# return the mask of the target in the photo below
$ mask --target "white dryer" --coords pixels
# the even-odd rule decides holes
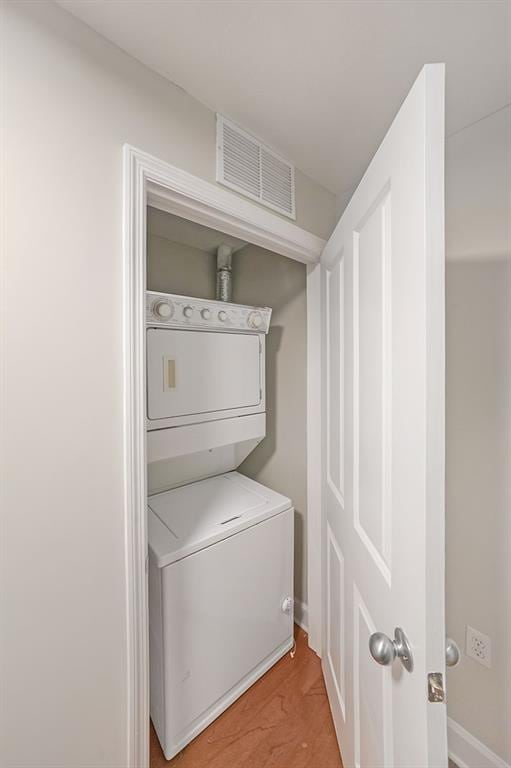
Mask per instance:
[[[272,310],[190,297],[147,292],[146,308],[147,328],[147,427],[150,431],[163,428],[261,413],[265,411],[265,336],[269,327]]]
[[[149,498],[149,580],[151,717],[166,757],[171,758],[223,711],[289,649],[293,642],[293,512],[291,500],[235,472],[189,484]]]
[[[264,437],[266,432],[265,373],[265,336],[269,329],[271,309],[147,291],[146,304],[147,407],[146,417],[149,491],[152,493],[236,468]]]
[[[293,646],[293,510],[291,500],[233,471],[265,436],[265,336],[270,324],[271,309],[148,292],[146,306],[147,336],[147,441],[149,497],[148,506],[151,717],[166,757],[170,759]]]

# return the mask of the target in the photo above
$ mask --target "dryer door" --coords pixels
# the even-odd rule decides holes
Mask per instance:
[[[148,418],[153,428],[160,425],[153,422],[165,420],[160,426],[219,418],[250,412],[264,407],[263,396],[264,389],[261,341],[259,334],[233,333],[154,328],[149,328],[147,332],[147,374]]]

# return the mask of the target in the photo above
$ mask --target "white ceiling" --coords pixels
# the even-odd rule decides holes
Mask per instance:
[[[336,194],[351,188],[360,178],[423,63],[443,61],[447,63],[447,131],[449,135],[511,102],[510,46],[511,32],[511,2],[505,0],[59,0],[59,4],[148,66],[168,78],[215,111],[222,112],[280,151],[301,169]]]

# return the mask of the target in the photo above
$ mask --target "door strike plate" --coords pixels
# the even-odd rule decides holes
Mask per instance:
[[[428,674],[428,698],[429,702],[436,703],[444,702],[445,696],[442,673],[436,672]]]

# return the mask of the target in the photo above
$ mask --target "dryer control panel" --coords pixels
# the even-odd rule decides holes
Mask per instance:
[[[238,332],[251,332],[264,334],[268,333],[272,310],[267,307],[254,307],[218,301],[147,291],[146,296],[146,325],[154,327],[161,327],[184,328]]]

